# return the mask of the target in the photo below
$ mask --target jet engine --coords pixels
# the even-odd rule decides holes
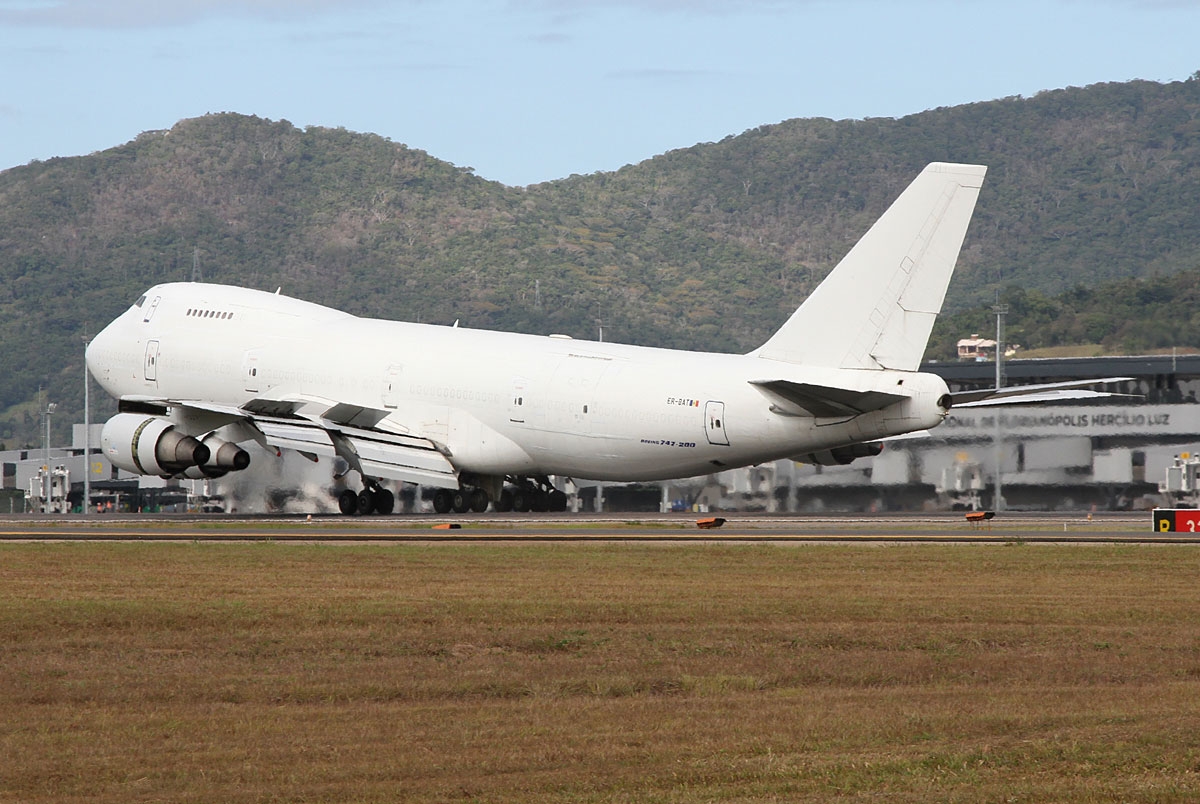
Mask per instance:
[[[827,466],[846,465],[860,458],[877,456],[883,451],[883,442],[874,442],[860,443],[799,456],[793,459],[799,462]]]
[[[194,437],[179,432],[171,421],[162,417],[131,413],[121,413],[110,419],[103,427],[101,441],[103,452],[112,464],[128,471],[144,475],[172,476],[190,467],[206,464],[210,459],[210,448]]]
[[[250,463],[250,454],[235,443],[220,439],[213,432],[201,439],[201,444],[209,450],[209,458],[198,465],[189,467],[183,473],[184,477],[192,479],[217,478],[225,475],[230,471],[239,471],[245,469]]]

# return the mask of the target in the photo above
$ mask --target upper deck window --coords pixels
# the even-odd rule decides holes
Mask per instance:
[[[228,320],[234,318],[234,313],[230,311],[220,311],[209,309],[191,308],[186,311],[187,316],[203,318],[214,318],[222,320]]]

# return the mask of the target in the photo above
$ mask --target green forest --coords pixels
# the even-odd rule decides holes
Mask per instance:
[[[370,316],[594,338],[602,323],[606,340],[715,351],[745,351],[758,345],[791,312],[926,163],[939,160],[984,163],[989,172],[928,357],[949,360],[957,338],[989,328],[988,308],[998,298],[1010,306],[1010,336],[1027,348],[1094,342],[1115,353],[1200,345],[1193,319],[1200,280],[1200,76],[1185,81],[1100,84],[927,111],[898,119],[795,119],[670,152],[613,172],[574,176],[527,187],[508,187],[381,136],[225,113],[189,119],[93,155],[37,161],[0,174],[0,442],[37,442],[39,385],[59,404],[54,440],[66,440],[68,423],[81,420],[83,342],[155,282],[193,278],[270,289]],[[98,421],[112,409],[106,399],[95,406]]]

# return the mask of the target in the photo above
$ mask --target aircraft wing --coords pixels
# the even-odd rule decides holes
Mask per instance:
[[[1090,390],[1092,386],[1128,381],[1134,379],[1127,377],[1097,379],[985,389],[952,393],[952,408],[988,407],[1012,404],[1038,404],[1078,400],[1116,397],[1141,398],[1136,395]]]
[[[429,439],[388,430],[380,426],[388,412],[351,405],[305,399],[283,400],[254,399],[239,407],[189,400],[161,400],[157,403],[217,416],[225,420],[223,426],[231,425],[238,441],[252,439],[267,448],[296,450],[307,456],[341,457],[365,477],[384,478],[445,487],[457,487],[457,472],[437,443]]]
[[[750,380],[751,384],[806,411],[816,418],[827,418],[853,416],[881,409],[906,398],[905,396],[872,390],[864,391],[785,380]]]

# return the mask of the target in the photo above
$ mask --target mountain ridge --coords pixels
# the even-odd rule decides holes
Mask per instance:
[[[602,323],[608,339],[673,347],[745,352],[772,332],[928,161],[987,163],[989,172],[947,301],[948,313],[969,311],[1013,285],[1047,296],[1132,278],[1168,276],[1200,266],[1200,79],[1102,84],[936,109],[904,117],[857,120],[793,119],[663,154],[615,171],[574,176],[524,187],[508,187],[384,137],[223,112],[192,118],[89,156],[48,159],[0,172],[0,339],[8,366],[0,394],[0,439],[27,438],[39,382],[66,411],[81,409],[82,337],[100,328],[154,282],[190,278],[196,259],[204,279],[285,292],[362,315],[593,337]]]

